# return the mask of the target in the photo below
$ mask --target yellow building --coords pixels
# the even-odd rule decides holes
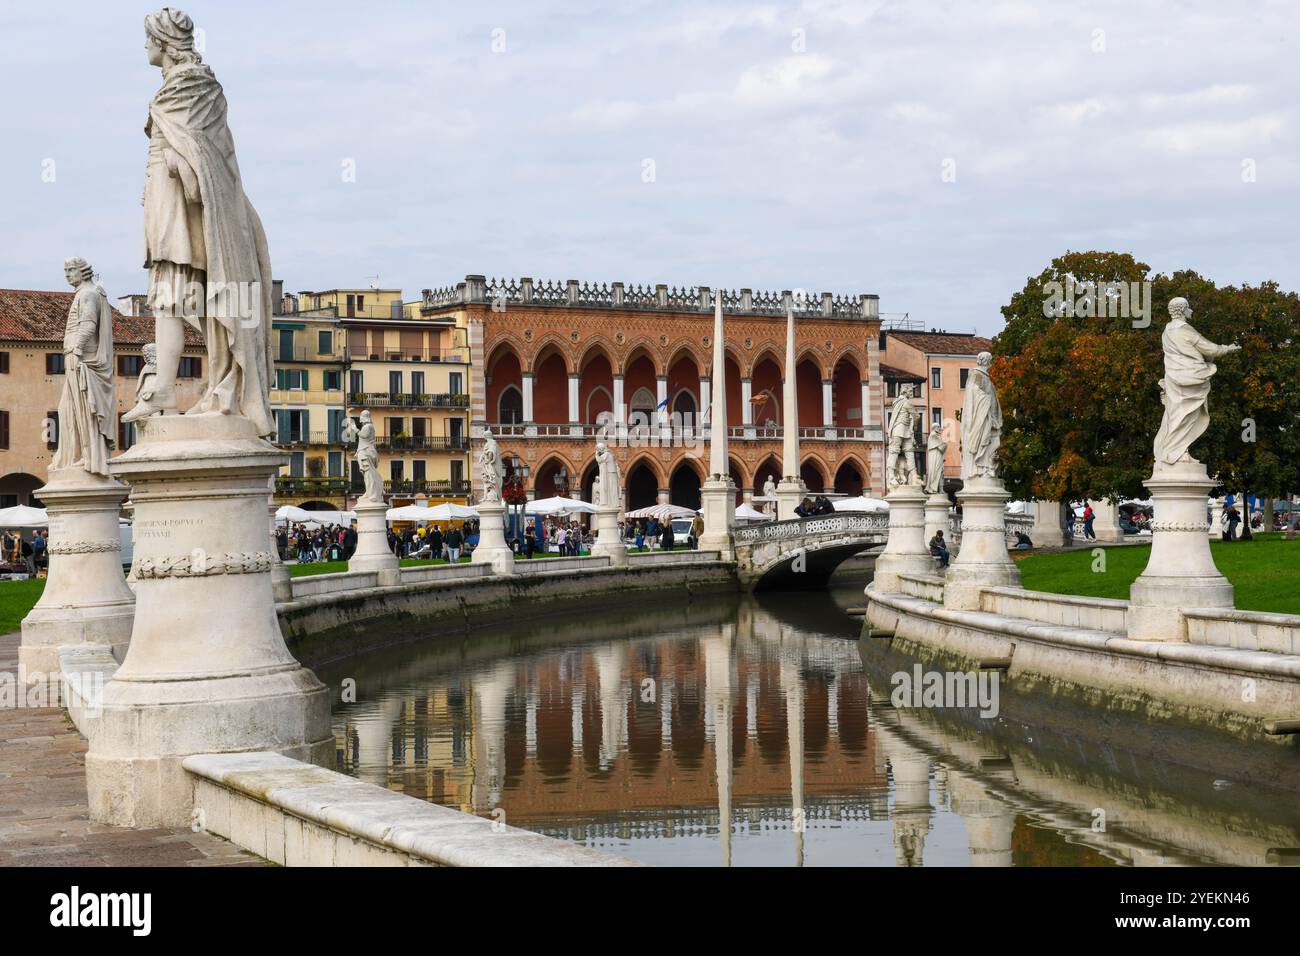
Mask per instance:
[[[399,297],[387,300],[387,317],[345,317],[339,321],[346,334],[347,396],[348,414],[355,417],[363,410],[370,410],[380,454],[380,469],[389,497],[398,504],[419,500],[466,502],[469,494],[469,355],[465,327],[454,317],[427,319],[419,317],[420,302],[404,306]],[[359,491],[360,477],[354,461],[350,465],[354,487]],[[355,310],[362,306],[354,299]]]

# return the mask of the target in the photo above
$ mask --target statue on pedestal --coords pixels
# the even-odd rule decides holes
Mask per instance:
[[[379,457],[375,439],[376,437],[369,410],[363,410],[360,414],[360,428],[350,418],[344,420],[343,439],[345,444],[357,443],[356,460],[365,484],[365,490],[361,497],[362,501],[382,503],[385,501],[382,480],[379,473]]]
[[[619,467],[612,451],[603,443],[597,443],[595,458],[599,468],[597,480],[594,488],[595,506],[602,508],[617,508],[621,502],[621,479]]]
[[[943,438],[941,428],[932,427],[929,433],[927,444],[926,475],[924,485],[926,493],[932,495],[943,493],[944,480],[944,465],[946,452],[948,444]]]
[[[1161,335],[1164,354],[1164,377],[1159,381],[1164,412],[1154,443],[1154,453],[1157,470],[1162,465],[1173,465],[1181,461],[1193,461],[1188,449],[1205,431],[1209,426],[1208,398],[1211,379],[1217,371],[1212,359],[1240,350],[1240,344],[1218,345],[1201,336],[1188,322],[1193,311],[1185,298],[1177,297],[1169,302],[1170,321]]]
[[[988,372],[992,359],[990,352],[980,352],[977,358],[977,366],[970,370],[962,412],[961,427],[961,439],[962,477],[964,481],[976,478],[994,478],[997,474],[996,453],[1000,443],[1000,436],[1003,420],[997,394]]]
[[[920,483],[915,469],[915,430],[919,422],[919,413],[912,402],[912,385],[906,384],[900,386],[898,395],[891,406],[887,426],[887,449],[885,466],[888,488],[904,485],[916,485]]]
[[[771,515],[775,515],[775,499],[777,495],[776,483],[770,475],[764,482],[763,491],[763,497],[766,499],[762,510],[764,514]]]
[[[59,419],[58,445],[51,464],[52,469],[79,467],[90,473],[108,477],[109,450],[116,444],[116,425],[113,366],[112,312],[105,291],[93,281],[93,270],[83,258],[73,257],[65,261],[65,278],[76,290],[68,315],[63,344],[65,375],[58,411]]]
[[[145,18],[148,61],[162,70],[163,84],[151,102],[145,130],[149,143],[144,196],[145,267],[148,271],[148,306],[155,317],[158,360],[155,388],[121,419],[126,422],[176,411],[175,385],[187,324],[204,334],[207,352],[207,381],[204,393],[187,414],[243,415],[266,437],[275,432],[269,397],[273,364],[271,326],[272,275],[266,239],[258,215],[245,195],[227,120],[227,105],[222,88],[194,48],[194,24],[188,15],[170,7]]]
[[[484,430],[483,446],[478,456],[479,476],[482,489],[479,502],[486,504],[501,504],[501,495],[504,477],[504,466],[501,461],[497,443],[490,430]]]

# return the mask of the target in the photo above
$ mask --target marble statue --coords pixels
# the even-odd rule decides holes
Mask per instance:
[[[596,445],[596,460],[599,470],[595,487],[595,504],[602,508],[617,508],[621,502],[621,479],[619,466],[612,451],[603,442]]]
[[[763,497],[766,499],[762,510],[764,514],[771,515],[775,514],[775,499],[777,495],[777,490],[776,483],[770,475],[764,482],[763,491]]]
[[[943,438],[941,428],[932,427],[927,440],[926,473],[924,485],[926,493],[932,495],[943,493],[945,456],[948,444]]]
[[[478,456],[479,476],[482,487],[480,502],[487,504],[500,504],[504,475],[504,465],[501,460],[497,442],[490,431],[485,429],[482,448]]]
[[[93,269],[80,256],[65,260],[65,278],[76,290],[67,318],[64,338],[65,376],[58,411],[58,446],[50,466],[55,469],[79,467],[87,472],[108,477],[109,450],[116,443],[116,424],[113,367],[112,311],[104,290],[93,281]]]
[[[150,400],[153,394],[157,377],[157,348],[156,343],[147,343],[142,349],[144,363],[137,380],[136,391],[137,402]]]
[[[379,457],[375,439],[375,431],[369,410],[363,410],[360,414],[360,428],[349,418],[344,421],[343,439],[345,444],[357,443],[356,460],[363,477],[365,488],[360,500],[381,503],[385,501],[382,481],[379,471]]]
[[[1212,359],[1240,350],[1240,344],[1218,345],[1201,336],[1187,321],[1192,316],[1192,309],[1185,298],[1177,297],[1169,301],[1170,320],[1161,335],[1164,355],[1164,376],[1159,382],[1164,410],[1161,423],[1154,443],[1154,454],[1157,465],[1173,465],[1181,461],[1193,461],[1188,449],[1206,430],[1209,424],[1208,399],[1211,379],[1217,371]]]
[[[267,244],[260,219],[245,195],[227,117],[227,105],[221,86],[194,48],[194,26],[190,17],[177,9],[166,8],[144,19],[149,63],[162,69],[163,83],[151,102],[145,130],[149,143],[144,196],[145,267],[148,271],[148,305],[155,318],[158,357],[157,376],[152,393],[122,417],[126,422],[176,411],[175,383],[187,324],[204,333],[207,352],[207,382],[201,398],[186,414],[243,415],[266,437],[275,431],[269,396],[273,364],[271,325],[272,275]]]
[[[981,352],[977,357],[977,365],[969,373],[961,419],[961,476],[963,481],[975,478],[992,478],[997,476],[996,452],[999,446],[1003,419],[997,394],[988,372],[992,359],[990,352]]]
[[[920,484],[915,467],[915,430],[919,422],[919,414],[912,400],[912,385],[906,384],[900,386],[898,395],[891,407],[887,427],[887,439],[888,443],[885,467],[888,487]]]

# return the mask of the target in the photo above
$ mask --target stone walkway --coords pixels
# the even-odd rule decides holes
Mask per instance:
[[[89,820],[84,768],[85,742],[61,708],[0,708],[0,866],[174,866],[261,865],[265,862],[216,836],[181,829],[130,830],[93,823]],[[20,634],[0,635],[0,672],[16,675]]]

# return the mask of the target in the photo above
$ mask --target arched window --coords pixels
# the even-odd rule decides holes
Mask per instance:
[[[512,384],[504,389],[499,397],[497,422],[508,424],[515,424],[523,421],[523,399],[521,391]]]

